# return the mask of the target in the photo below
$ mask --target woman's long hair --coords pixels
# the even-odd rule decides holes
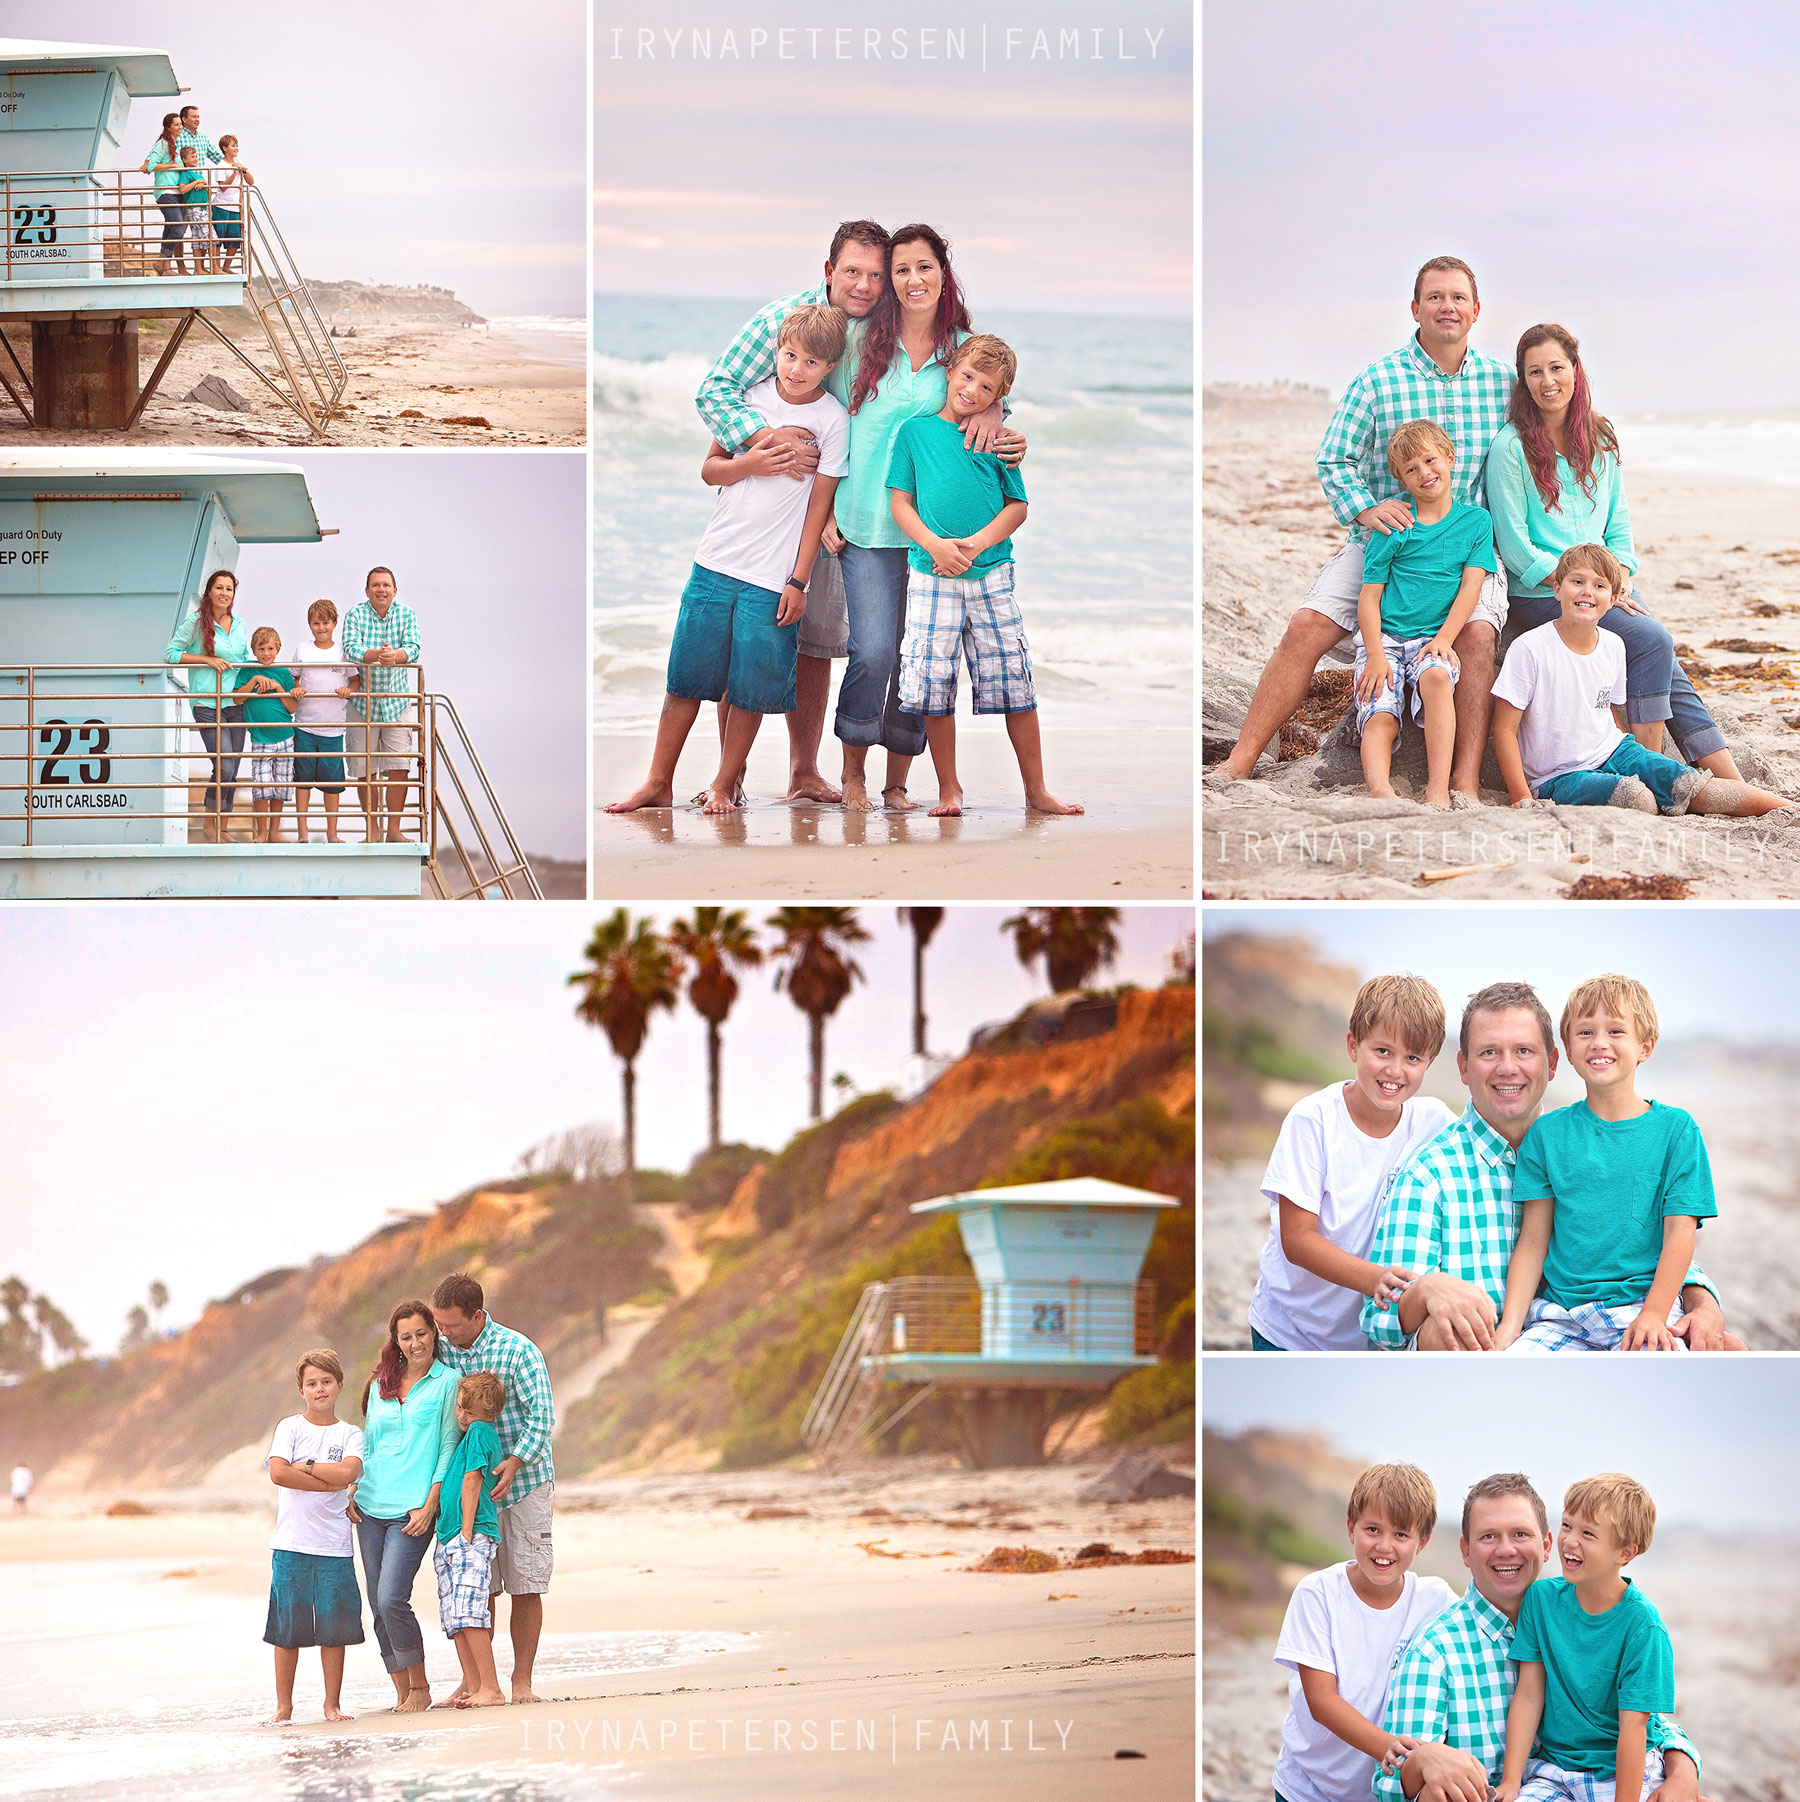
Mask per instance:
[[[399,1381],[408,1361],[398,1342],[398,1326],[404,1320],[414,1316],[422,1317],[432,1332],[435,1355],[438,1337],[438,1328],[434,1313],[425,1300],[413,1299],[398,1304],[390,1315],[387,1338],[363,1392],[362,1409],[366,1420],[371,1389],[378,1391],[381,1399],[394,1401],[399,1393]]]
[[[1619,454],[1612,422],[1595,412],[1576,337],[1558,324],[1546,323],[1530,327],[1519,340],[1515,358],[1517,378],[1512,394],[1508,418],[1518,432],[1527,463],[1547,511],[1559,511],[1560,489],[1556,467],[1557,454],[1540,410],[1524,381],[1526,355],[1540,344],[1554,342],[1566,354],[1573,369],[1573,388],[1568,414],[1569,447],[1566,458],[1585,494],[1592,498],[1596,463],[1604,453]]]
[[[237,585],[235,574],[228,570],[220,569],[215,571],[208,577],[200,599],[197,616],[199,625],[196,637],[204,645],[204,656],[215,657],[215,617],[212,602],[212,593],[215,585],[222,578],[230,582],[234,604],[227,609],[227,619],[234,621],[235,592]]]
[[[874,396],[893,358],[898,341],[901,310],[892,277],[893,257],[902,245],[919,240],[928,243],[942,270],[942,286],[934,324],[934,359],[947,365],[960,335],[971,330],[969,315],[954,274],[947,241],[932,227],[915,222],[894,233],[890,239],[889,278],[873,312],[859,351],[857,372],[848,409],[853,415],[866,400]]]
[[[177,144],[179,113],[170,113],[163,118],[160,137],[167,147],[172,161],[179,162],[179,154]]]

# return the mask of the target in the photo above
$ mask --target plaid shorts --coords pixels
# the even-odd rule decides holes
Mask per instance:
[[[286,801],[292,800],[294,741],[291,736],[283,740],[271,742],[251,741],[251,791],[253,800]]]
[[[1527,1762],[1518,1802],[1614,1802],[1615,1782],[1614,1777],[1567,1771],[1545,1759],[1533,1758]],[[1656,1747],[1649,1747],[1646,1753],[1645,1770],[1640,1802],[1664,1781],[1663,1755]]]
[[[1036,710],[1035,688],[1021,616],[1014,594],[1014,564],[1010,561],[995,565],[978,578],[946,578],[909,568],[897,701],[901,711],[932,716],[954,715],[959,646],[970,668],[974,713],[1016,713]]]
[[[490,1595],[492,1562],[498,1548],[495,1539],[480,1533],[470,1542],[459,1533],[448,1541],[437,1540],[434,1550],[434,1566],[437,1578],[440,1622],[447,1636],[453,1638],[465,1628],[487,1629],[491,1626]]]
[[[1641,1303],[1614,1306],[1592,1303],[1569,1309],[1540,1298],[1532,1302],[1525,1327],[1509,1350],[1525,1352],[1546,1352],[1566,1349],[1613,1350],[1619,1346],[1627,1329],[1642,1311]],[[1678,1296],[1668,1316],[1668,1325],[1680,1319],[1685,1311]],[[1686,1349],[1686,1341],[1676,1340],[1680,1349]]]

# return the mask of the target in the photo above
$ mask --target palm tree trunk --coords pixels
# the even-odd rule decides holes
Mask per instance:
[[[824,1046],[824,1016],[820,1013],[809,1014],[810,1062],[810,1118],[815,1121],[822,1119],[822,1101]]]
[[[924,943],[915,928],[914,961],[914,997],[913,1050],[915,1055],[923,1057],[926,1047],[926,1022],[923,991]]]
[[[622,1062],[623,1080],[624,1153],[624,1174],[627,1205],[635,1204],[635,1071],[633,1061],[627,1060]]]
[[[709,1130],[709,1150],[718,1151],[721,1140],[720,1120],[721,1114],[721,1036],[718,1022],[709,1020],[707,1024],[708,1032]]]

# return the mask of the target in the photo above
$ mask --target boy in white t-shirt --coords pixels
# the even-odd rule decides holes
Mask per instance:
[[[1407,1157],[1456,1118],[1441,1101],[1415,1093],[1442,1046],[1445,1029],[1444,1003],[1432,984],[1414,975],[1392,974],[1371,979],[1358,991],[1345,1039],[1354,1077],[1301,1099],[1285,1118],[1261,1186],[1271,1208],[1270,1228],[1249,1313],[1254,1350],[1369,1350],[1359,1324],[1363,1297],[1373,1297],[1383,1309],[1395,1305],[1414,1273],[1368,1262],[1388,1178]]]
[[[848,471],[849,416],[822,384],[844,353],[848,318],[840,309],[814,304],[797,308],[780,323],[774,376],[748,389],[743,400],[773,427],[800,426],[810,430],[821,452],[816,475],[771,474],[778,449],[757,448],[733,457],[715,440],[702,464],[702,479],[719,489],[711,521],[697,548],[674,632],[663,704],[648,779],[633,795],[607,806],[609,814],[672,805],[677,762],[703,700],[726,701],[719,771],[699,799],[703,813],[724,814],[742,807],[741,779],[764,714],[795,709],[799,624],[807,605],[806,587],[839,478]]]
[[[295,1368],[304,1411],[278,1424],[265,1464],[278,1491],[277,1521],[272,1541],[272,1582],[264,1641],[275,1647],[277,1707],[265,1726],[291,1721],[300,1648],[317,1645],[321,1650],[327,1720],[348,1720],[340,1705],[345,1646],[364,1642],[360,1597],[354,1566],[348,1492],[362,1474],[363,1432],[335,1418],[335,1404],[343,1386],[342,1364],[334,1351],[320,1348],[305,1353]]]
[[[1402,1652],[1456,1597],[1441,1577],[1416,1577],[1409,1569],[1436,1524],[1435,1488],[1424,1472],[1409,1464],[1386,1464],[1365,1469],[1352,1489],[1346,1521],[1352,1559],[1302,1578],[1291,1595],[1274,1656],[1289,1672],[1289,1707],[1273,1779],[1276,1802],[1369,1802],[1377,1764],[1389,1767],[1419,1742],[1380,1728],[1390,1675]]]
[[[1603,804],[1647,813],[1758,816],[1793,806],[1784,797],[1647,750],[1617,725],[1613,711],[1627,699],[1627,665],[1623,642],[1615,633],[1599,631],[1599,621],[1629,585],[1622,567],[1604,546],[1584,543],[1563,552],[1551,580],[1561,617],[1522,634],[1511,646],[1494,686],[1494,751],[1514,808]]]
[[[338,809],[345,782],[343,752],[349,697],[361,688],[362,672],[333,641],[339,614],[332,601],[320,598],[309,606],[306,616],[313,644],[296,649],[288,658],[300,697],[294,717],[294,776],[298,842],[307,844],[310,791],[314,785],[321,789],[327,843],[339,843]]]

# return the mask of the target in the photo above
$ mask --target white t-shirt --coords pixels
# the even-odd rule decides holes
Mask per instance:
[[[357,670],[339,644],[321,648],[309,643],[289,652],[284,661],[292,668],[301,697],[293,717],[295,725],[322,736],[340,736],[348,716],[349,700],[332,692],[338,687],[349,685]]]
[[[11,1470],[11,1496],[16,1500],[28,1498],[33,1486],[33,1476],[30,1468],[20,1464]]]
[[[1297,1672],[1300,1664],[1334,1674],[1339,1695],[1368,1720],[1379,1726],[1393,1669],[1417,1635],[1457,1598],[1443,1579],[1405,1573],[1401,1598],[1385,1611],[1369,1607],[1352,1590],[1346,1565],[1341,1564],[1303,1577],[1290,1598],[1274,1657],[1289,1670],[1289,1705],[1272,1787],[1288,1802],[1369,1802],[1377,1762],[1317,1723],[1309,1711]]]
[[[1596,769],[1606,761],[1625,736],[1613,719],[1612,706],[1625,704],[1627,693],[1626,655],[1622,640],[1615,633],[1599,630],[1597,649],[1583,657],[1568,649],[1551,622],[1520,635],[1509,649],[1492,691],[1494,696],[1523,710],[1517,737],[1526,777],[1534,795],[1551,779],[1574,771]]]
[[[278,1513],[271,1548],[318,1555],[347,1557],[352,1555],[352,1531],[348,1516],[348,1491],[316,1492],[277,1487]],[[333,1462],[362,1457],[364,1435],[360,1428],[337,1419],[318,1427],[299,1414],[282,1420],[275,1432],[265,1466],[277,1456],[297,1465],[308,1461]]]
[[[212,189],[211,197],[212,205],[242,211],[241,178],[238,166],[226,163],[214,167],[211,172]]]
[[[762,588],[779,591],[794,572],[795,560],[813,482],[782,475],[749,478],[718,489],[713,514],[693,558],[703,568]],[[849,414],[835,397],[825,393],[805,407],[784,400],[773,376],[752,386],[744,395],[745,404],[759,412],[770,427],[802,426],[811,431],[820,449],[819,475],[841,478],[848,470]]]
[[[1457,1116],[1436,1098],[1416,1095],[1404,1103],[1400,1121],[1385,1139],[1367,1137],[1351,1119],[1340,1082],[1296,1102],[1284,1121],[1261,1186],[1270,1206],[1270,1227],[1248,1316],[1260,1335],[1289,1350],[1369,1350],[1358,1323],[1364,1296],[1289,1263],[1281,1250],[1278,1199],[1282,1197],[1318,1215],[1321,1233],[1331,1243],[1359,1258],[1368,1256],[1391,1174],[1411,1152],[1452,1122]]]

